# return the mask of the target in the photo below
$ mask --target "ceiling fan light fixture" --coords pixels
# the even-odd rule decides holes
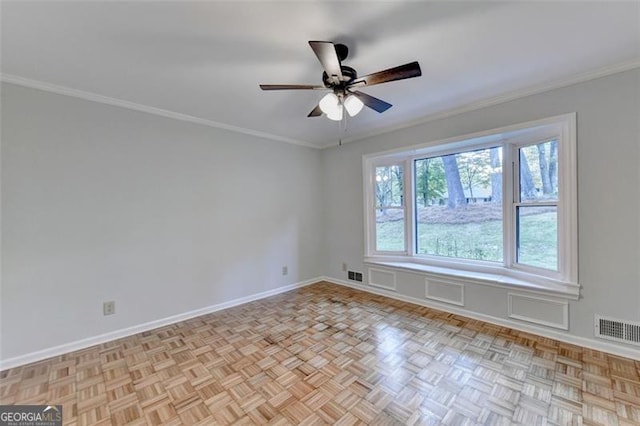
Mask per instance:
[[[338,109],[341,109],[340,102],[338,96],[333,93],[329,93],[320,100],[319,105],[320,109],[327,115],[336,113]]]
[[[343,109],[342,105],[338,105],[338,106],[335,110],[330,112],[331,113],[326,113],[327,118],[331,120],[337,121],[341,121],[343,117]]]
[[[364,104],[357,96],[353,95],[348,95],[344,102],[344,108],[348,111],[349,116],[353,117],[359,113],[363,109]]]

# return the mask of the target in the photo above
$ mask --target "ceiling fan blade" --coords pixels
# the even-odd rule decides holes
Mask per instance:
[[[323,113],[318,104],[308,115],[308,117],[314,117],[321,116]]]
[[[396,67],[357,78],[350,83],[350,86],[363,82],[368,86],[393,81],[410,78],[421,76],[421,70],[418,61]]]
[[[340,81],[342,78],[342,74],[340,61],[337,54],[336,49],[334,44],[330,42],[318,41],[309,41],[309,44],[313,50],[326,72],[328,76],[336,76]]]
[[[288,85],[264,84],[260,84],[260,88],[263,90],[315,90],[328,89],[324,86],[310,85]]]
[[[350,92],[357,97],[368,107],[380,113],[381,113],[392,107],[392,105],[380,99],[374,97],[365,93],[358,91]]]

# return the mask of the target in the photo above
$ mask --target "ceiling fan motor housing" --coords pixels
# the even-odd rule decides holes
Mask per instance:
[[[324,84],[326,88],[341,89],[345,89],[348,84],[352,81],[357,78],[357,74],[354,68],[342,65],[340,68],[342,73],[342,78],[339,83],[335,83],[335,79],[331,76],[327,75],[326,71],[323,71],[322,78]]]

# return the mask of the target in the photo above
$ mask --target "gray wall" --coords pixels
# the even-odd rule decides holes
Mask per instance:
[[[1,360],[94,336],[321,276],[325,262],[318,243],[321,235],[321,151],[234,133],[16,86],[2,84],[2,213]],[[116,300],[116,316],[102,316],[102,301]],[[282,277],[281,268],[287,264],[290,274]]]
[[[577,111],[578,139],[579,281],[583,288],[583,299],[570,303],[569,334],[593,339],[593,318],[596,313],[634,321],[640,319],[640,69],[626,72],[559,89],[373,137],[323,151],[325,190],[325,242],[328,260],[326,274],[333,278],[347,280],[340,264],[347,262],[351,269],[363,270],[363,198],[362,155],[471,133]],[[469,285],[465,297],[468,311],[506,319],[506,291]],[[409,296],[424,297],[424,281],[412,282],[408,274],[398,274],[398,292]]]
[[[0,288],[0,359],[6,359],[239,298],[324,275],[345,280],[341,262],[363,272],[363,234],[362,155],[566,113],[577,111],[579,178],[579,276],[584,298],[570,304],[570,335],[592,339],[594,313],[640,321],[640,70],[634,70],[401,130],[322,151],[257,138],[7,84],[2,84],[2,284]],[[468,311],[503,319],[506,315],[506,300],[502,289],[468,286],[465,300]],[[409,274],[399,274],[398,293],[416,297],[423,295],[422,281]],[[102,317],[102,301],[116,300],[117,315]],[[280,275],[283,265],[289,266],[289,276]]]

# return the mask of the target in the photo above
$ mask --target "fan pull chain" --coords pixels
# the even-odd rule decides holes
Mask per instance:
[[[339,146],[342,146],[342,135],[346,133],[347,127],[347,115],[343,108],[343,114],[342,119],[339,123],[338,129],[339,135]]]

